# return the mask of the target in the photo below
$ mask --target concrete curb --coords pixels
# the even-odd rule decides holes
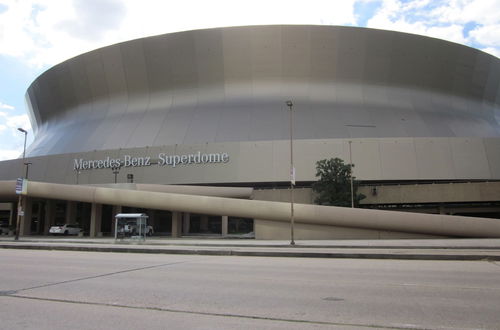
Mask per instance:
[[[364,253],[347,251],[343,252],[327,252],[305,251],[284,251],[262,250],[258,251],[225,249],[184,249],[180,248],[172,249],[161,249],[152,247],[122,246],[110,246],[102,247],[98,246],[56,245],[26,244],[19,245],[13,244],[0,244],[0,248],[11,249],[45,250],[66,251],[79,251],[90,252],[135,253],[164,254],[189,255],[230,256],[274,257],[316,258],[368,259],[383,259],[406,260],[441,260],[484,261],[500,261],[500,252],[498,255],[484,254],[465,254],[457,252],[453,253],[445,254],[420,253],[416,252],[408,253],[397,253],[389,251],[385,253],[372,253],[368,252]]]
[[[496,250],[500,251],[500,239],[493,244],[487,245],[481,242],[475,244],[477,245],[464,245],[453,243],[448,240],[439,240],[440,244],[426,244],[410,245],[406,244],[396,245],[387,245],[345,244],[332,243],[328,244],[310,244],[296,241],[296,245],[292,247],[289,243],[261,244],[243,243],[245,244],[236,244],[231,242],[225,243],[206,243],[201,240],[195,242],[183,243],[182,240],[160,241],[153,240],[139,243],[139,245],[146,245],[152,248],[169,247],[175,246],[180,247],[226,248],[267,248],[271,249],[280,248],[328,249],[405,249],[409,250],[420,249],[467,250]],[[45,240],[25,238],[16,242],[12,238],[6,239],[0,237],[0,244],[17,242],[20,243],[43,244],[60,244],[97,245],[95,244],[114,246],[135,245],[138,243],[128,242],[115,241],[111,239],[89,240],[69,239],[60,240],[56,239],[50,240]]]

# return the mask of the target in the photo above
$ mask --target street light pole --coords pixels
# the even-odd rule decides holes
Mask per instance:
[[[26,167],[25,178],[27,179],[29,178],[28,174],[29,176],[29,166],[33,164],[32,162],[25,162],[24,164]]]
[[[349,147],[350,165],[350,171],[351,169],[350,178],[351,197],[351,207],[354,208],[354,200],[353,181],[353,172],[352,153],[352,141],[349,141]]]
[[[290,113],[290,190],[291,212],[291,238],[290,245],[295,245],[294,236],[294,195],[295,175],[295,171],[293,161],[293,108],[292,110],[293,105],[292,101],[288,100],[285,104],[289,107]]]
[[[23,202],[22,194],[19,195],[18,205],[18,209],[16,226],[16,230],[15,241],[19,240],[20,224],[21,217],[20,212],[23,212],[22,208]],[[27,131],[22,128],[18,128],[18,131],[23,132],[24,136],[23,160],[22,162],[26,167],[25,158],[26,145],[27,137]],[[21,169],[21,175],[23,178],[23,172]],[[27,174],[27,169],[26,171],[26,176]]]

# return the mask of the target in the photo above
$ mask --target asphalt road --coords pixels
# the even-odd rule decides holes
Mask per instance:
[[[0,249],[0,329],[7,329],[285,329],[358,329],[366,328],[455,329],[500,329],[500,263],[484,261],[421,261],[232,257],[83,252],[15,250]]]

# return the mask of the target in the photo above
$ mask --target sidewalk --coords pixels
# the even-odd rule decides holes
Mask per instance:
[[[320,258],[394,259],[419,260],[477,260],[500,261],[500,239],[441,239],[417,240],[297,240],[295,246],[291,246],[289,241],[279,240],[268,241],[264,240],[242,239],[204,238],[195,237],[176,239],[155,237],[146,239],[146,241],[116,241],[112,238],[48,237],[21,237],[19,241],[14,241],[14,237],[0,236],[0,248],[9,249],[28,249],[106,252],[173,254],[181,254],[231,256],[291,257]]]

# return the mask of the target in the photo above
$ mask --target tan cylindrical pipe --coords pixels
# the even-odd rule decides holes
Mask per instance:
[[[234,198],[250,198],[253,192],[253,188],[245,187],[227,187],[205,186],[197,186],[175,185],[144,184],[136,184],[136,189],[140,191],[147,191],[156,192],[171,193],[182,194],[195,195],[212,196]]]
[[[289,203],[235,199],[218,197],[189,195],[115,189],[85,186],[79,186],[34,182],[29,182],[27,196],[36,197],[79,201],[115,205],[124,205],[145,208],[206,214],[237,216],[258,219],[280,221],[289,221],[290,217]],[[492,219],[402,212],[347,208],[304,204],[296,204],[295,218],[298,223],[341,226],[346,227],[373,229],[404,232],[466,237],[500,237],[500,221]]]
[[[17,198],[15,191],[16,189],[16,181],[2,181],[0,185],[0,199],[5,200],[15,201]]]
[[[96,187],[88,186],[70,185],[47,183],[29,181],[28,184],[27,196],[34,197],[75,201],[85,202],[92,203],[96,202],[94,194],[95,196]]]

